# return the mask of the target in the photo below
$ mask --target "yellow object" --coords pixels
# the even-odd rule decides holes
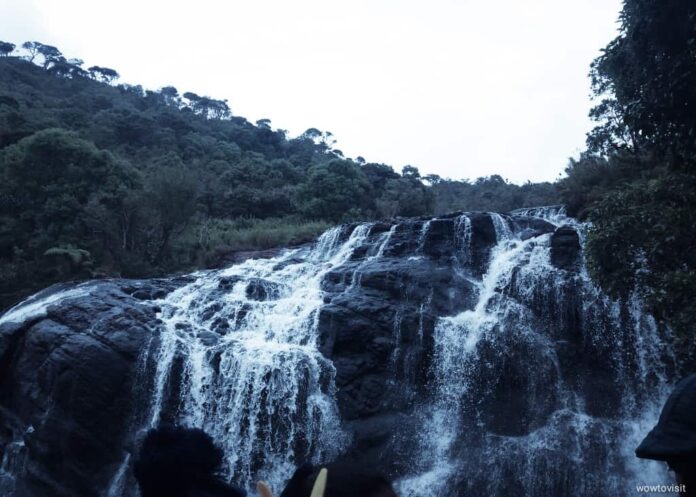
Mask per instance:
[[[322,468],[319,473],[314,483],[310,497],[323,497],[325,490],[327,482],[327,476],[328,472],[326,468]]]

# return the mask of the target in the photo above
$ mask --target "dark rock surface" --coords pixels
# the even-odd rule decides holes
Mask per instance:
[[[55,496],[100,495],[113,473],[138,404],[138,358],[153,338],[157,307],[144,301],[145,296],[165,295],[178,285],[176,280],[154,280],[150,282],[106,281],[83,285],[85,294],[50,305],[44,312],[20,322],[4,323],[0,328],[0,428],[0,454],[12,443],[25,445],[21,458],[25,465],[26,476],[16,483],[0,479],[0,485],[13,488],[16,496],[50,495]],[[63,290],[59,286],[42,292],[47,295]]]
[[[379,466],[388,460],[394,474],[402,473],[405,468],[397,464],[411,448],[408,442],[412,437],[398,437],[397,432],[407,433],[417,431],[417,420],[412,416],[414,407],[428,396],[428,388],[432,380],[433,329],[439,316],[452,316],[475,306],[478,296],[475,280],[486,271],[492,249],[497,241],[496,227],[489,214],[471,212],[467,247],[461,247],[462,235],[457,214],[436,219],[406,220],[399,223],[383,249],[383,256],[377,259],[368,248],[355,252],[350,262],[327,274],[324,281],[329,303],[321,309],[319,320],[322,352],[333,360],[337,370],[338,403],[343,419],[348,420],[356,441],[346,458]],[[490,401],[491,409],[476,415],[495,433],[514,435],[527,433],[543,423],[556,406],[554,398],[545,398],[545,405],[529,395],[533,388],[521,367],[512,360],[501,366],[507,375],[501,381],[477,385],[480,395]],[[503,219],[512,232],[532,231],[531,238],[552,233],[556,226],[544,220],[528,217]],[[509,355],[536,354],[539,348],[510,342]],[[389,230],[389,226],[377,225],[371,229],[369,246],[379,246],[380,235]],[[499,378],[500,362],[494,359],[499,350],[491,350],[486,361],[492,366],[491,378]],[[555,371],[546,356],[536,357],[542,372],[552,379]],[[400,415],[399,430],[390,429],[385,427]],[[511,410],[502,410],[497,406],[510,405]],[[510,421],[510,411],[516,413],[516,420]]]
[[[628,332],[601,315],[592,315],[583,304],[598,301],[597,295],[586,295],[578,272],[581,262],[580,237],[573,226],[556,227],[550,222],[523,214],[495,217],[485,213],[469,213],[466,226],[458,214],[429,219],[401,219],[398,224],[378,223],[371,225],[366,241],[355,248],[349,261],[327,273],[321,282],[324,302],[317,316],[320,352],[335,365],[336,399],[344,427],[353,437],[343,458],[378,468],[397,478],[410,470],[423,422],[415,413],[432,399],[435,383],[435,329],[440,318],[475,310],[494,246],[500,241],[500,221],[516,238],[545,246],[552,265],[538,273],[526,274],[517,267],[499,287],[485,312],[500,312],[500,321],[480,338],[472,354],[454,366],[469,375],[467,399],[461,406],[462,437],[472,448],[483,446],[485,440],[523,437],[557,420],[563,403],[561,385],[582,400],[586,414],[609,419],[618,415],[624,386],[616,365],[616,342],[593,338],[609,336],[628,341]],[[159,340],[158,300],[193,279],[186,277],[146,281],[108,280],[85,284],[81,295],[69,296],[22,320],[0,324],[0,459],[11,456],[25,467],[24,476],[16,481],[0,473],[0,491],[11,489],[20,497],[101,495],[123,459],[124,447],[133,443],[134,430],[148,414],[140,408],[151,389],[153,364],[147,364],[147,353]],[[245,320],[244,307],[234,316],[218,316],[221,306],[214,301],[206,304],[199,318],[211,325],[197,335],[206,346],[213,347],[227,335],[231,320]],[[244,279],[247,299],[265,304],[283,293],[283,283],[258,278]],[[213,294],[223,299],[243,279],[226,275],[218,280]],[[174,399],[182,366],[175,359],[167,399]],[[275,272],[305,261],[300,255],[275,266]],[[344,243],[357,225],[348,225],[338,239]],[[470,489],[485,488],[483,482],[471,477]],[[42,297],[67,289],[59,286],[42,292]],[[277,250],[253,256],[272,257]],[[629,322],[623,314],[616,319]]]
[[[579,235],[575,229],[570,226],[564,225],[555,230],[551,238],[551,262],[557,267],[563,269],[570,269],[578,267],[581,247]]]
[[[256,278],[249,280],[245,291],[248,299],[259,301],[271,300],[278,298],[282,289],[282,284],[275,282]]]

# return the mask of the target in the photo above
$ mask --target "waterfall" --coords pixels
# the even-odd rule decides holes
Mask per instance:
[[[471,252],[470,248],[472,233],[472,226],[470,218],[466,215],[459,215],[455,222],[455,257],[459,260],[461,265],[466,266],[471,263]]]
[[[497,213],[491,213],[491,218],[494,226],[497,242],[499,243],[504,240],[510,239],[513,235],[512,231],[507,220],[501,215]]]
[[[377,254],[373,258],[378,258],[383,257],[385,249],[390,242],[397,228],[398,224],[394,224],[383,236],[378,246]]]
[[[20,439],[9,443],[4,450],[4,454],[0,462],[0,495],[11,495],[15,492],[16,479],[23,475],[26,456],[26,447],[24,441]]]
[[[256,479],[268,480],[277,494],[299,462],[322,462],[340,456],[357,459],[379,446],[372,463],[395,476],[401,497],[525,496],[538,497],[627,496],[635,494],[635,483],[662,483],[670,480],[661,464],[636,459],[632,451],[655,421],[671,385],[669,333],[644,312],[638,297],[613,301],[591,282],[581,252],[556,264],[559,233],[582,240],[586,227],[565,215],[562,206],[517,210],[509,214],[459,213],[438,218],[340,226],[327,231],[311,246],[288,250],[270,259],[251,259],[222,270],[202,271],[167,283],[167,292],[140,300],[123,288],[139,285],[122,281],[51,287],[8,311],[0,320],[9,329],[51,316],[50,305],[64,311],[83,298],[99,299],[99,285],[107,285],[116,297],[102,308],[119,312],[119,302],[148,310],[142,342],[129,365],[134,386],[131,417],[116,424],[125,432],[123,446],[111,448],[116,455],[101,497],[130,497],[136,493],[130,467],[138,435],[164,422],[205,429],[224,450],[224,476],[252,492]],[[5,444],[0,469],[0,491],[10,491],[30,472],[24,466],[31,458],[31,426],[24,426]],[[64,333],[81,333],[83,322]],[[59,312],[60,319],[72,320],[70,312]]]
[[[498,243],[493,250],[488,271],[479,284],[479,296],[475,308],[452,317],[441,318],[435,328],[435,351],[433,364],[436,380],[436,394],[432,404],[426,408],[430,413],[425,417],[421,445],[422,456],[416,467],[431,466],[418,475],[404,479],[400,484],[400,490],[406,496],[421,497],[427,495],[451,495],[449,488],[456,466],[449,455],[456,440],[459,427],[460,403],[466,399],[467,389],[466,376],[472,366],[466,360],[474,354],[478,342],[485,333],[491,333],[498,324],[502,304],[497,298],[497,289],[506,284],[525,249],[532,241],[517,243],[507,243],[512,233],[505,219],[498,214],[493,214],[492,219]],[[462,250],[469,252],[467,230],[463,228]],[[456,221],[459,226],[466,226],[471,224],[465,215]]]
[[[118,468],[114,476],[108,486],[106,492],[105,497],[118,497],[126,491],[127,482],[126,477],[131,458],[131,454],[127,454]]]
[[[74,288],[62,290],[56,290],[52,287],[47,290],[38,293],[6,311],[0,318],[0,325],[7,323],[26,321],[44,315],[48,307],[66,300],[74,299],[78,299],[88,293],[85,283]]]
[[[524,216],[535,217],[547,220],[558,225],[565,223],[576,223],[573,219],[567,217],[566,213],[566,209],[564,205],[555,205],[551,206],[546,206],[536,207],[517,209],[511,212],[511,215],[516,216]]]
[[[418,246],[416,250],[417,256],[421,256],[423,252],[426,239],[429,230],[433,220],[428,220],[423,222],[421,226],[420,232],[418,238]]]
[[[359,225],[345,242],[340,241],[343,228],[335,228],[326,232],[310,252],[290,251],[273,259],[251,260],[222,271],[197,274],[195,281],[175,291],[160,302],[164,329],[157,354],[153,394],[148,425],[153,426],[164,420],[204,428],[223,448],[227,458],[225,466],[238,484],[251,488],[255,479],[266,479],[278,489],[295,467],[303,461],[329,458],[337,454],[346,442],[338,417],[334,397],[334,367],[318,350],[317,317],[322,301],[321,283],[324,273],[346,261],[367,235],[370,225]]]
[[[415,474],[403,478],[398,485],[401,497],[469,495],[570,496],[599,495],[634,495],[636,481],[669,481],[664,468],[657,463],[636,460],[633,450],[655,420],[668,391],[668,380],[663,358],[667,351],[653,319],[642,312],[640,302],[634,297],[628,302],[614,302],[597,290],[584,268],[574,277],[550,264],[550,233],[523,241],[515,236],[505,218],[493,213],[492,220],[498,241],[491,253],[488,268],[478,286],[478,299],[473,309],[438,319],[434,333],[435,350],[431,368],[434,374],[434,395],[420,410],[421,438],[414,462]],[[623,392],[618,413],[595,413],[567,382],[569,367],[559,355],[558,340],[563,329],[563,308],[574,291],[582,298],[583,330],[590,335],[577,338],[595,343],[591,348],[611,356],[616,369],[606,373],[613,387]],[[527,210],[516,214],[539,217],[558,225],[569,224],[582,228],[573,220],[565,217],[562,208]],[[496,418],[523,418],[519,432],[506,432]],[[493,392],[504,382],[511,382],[510,398],[497,399]],[[500,402],[500,414],[490,412],[491,402]],[[507,378],[503,375],[523,375],[523,378]],[[488,409],[480,409],[482,403],[489,404]],[[518,400],[515,389],[522,390]],[[469,250],[464,243],[459,250]]]

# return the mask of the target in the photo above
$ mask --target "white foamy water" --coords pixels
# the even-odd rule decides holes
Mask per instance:
[[[527,208],[518,209],[512,212],[513,215],[535,217],[547,220],[552,223],[558,225],[571,223],[575,223],[575,220],[567,217],[565,205],[555,205],[553,206],[546,206]]]
[[[46,297],[42,297],[40,294],[29,298],[10,309],[0,317],[0,325],[13,322],[21,322],[37,318],[45,315],[47,308],[51,305],[59,303],[65,300],[79,298],[88,294],[88,289],[82,286],[55,292]]]
[[[633,495],[636,483],[659,483],[670,481],[663,466],[637,459],[632,452],[655,420],[668,391],[668,384],[663,364],[664,340],[651,317],[642,312],[640,303],[635,298],[627,305],[612,301],[595,287],[584,268],[574,277],[550,264],[550,234],[523,241],[516,237],[504,217],[492,214],[498,244],[492,249],[487,270],[478,285],[478,298],[475,306],[454,316],[440,318],[435,327],[433,369],[435,390],[432,401],[421,409],[422,426],[421,441],[414,462],[415,473],[397,482],[401,497],[433,497],[457,495],[510,495],[511,470],[518,480],[514,495]],[[481,356],[482,350],[498,350],[500,354],[510,354],[510,337],[539,349],[551,372],[551,381],[531,363],[524,375],[541,378],[530,394],[556,397],[562,404],[541,427],[523,436],[507,436],[486,432],[485,421],[466,417],[478,411],[480,389],[470,390],[482,383],[482,375],[495,374],[486,363],[491,355]],[[582,301],[586,333],[594,333],[584,340],[603,341],[614,358],[616,381],[626,381],[618,415],[610,420],[586,414],[584,401],[572,392],[561,378],[561,360],[556,354],[554,333],[556,316],[569,291],[577,292]],[[537,216],[559,225],[569,224],[582,228],[559,208],[531,210],[517,214]],[[559,475],[569,470],[577,488],[558,490]],[[539,298],[548,310],[548,317],[534,315],[531,309],[539,306]],[[460,240],[466,240],[466,222],[459,219]],[[511,411],[508,416],[512,421],[519,414]],[[479,435],[467,436],[467,430],[475,430]],[[606,458],[611,462],[597,464],[597,459]],[[496,382],[495,378],[485,377],[483,382]],[[460,243],[460,250],[469,251],[465,243]],[[639,379],[630,377],[637,368]],[[622,317],[621,309],[625,309],[628,319]],[[563,456],[554,459],[555,451]]]
[[[131,454],[127,454],[122,462],[119,466],[109,485],[105,494],[105,497],[118,497],[122,495],[126,489],[127,484],[126,479],[127,472],[130,464]]]
[[[223,271],[202,274],[192,283],[172,293],[161,302],[164,327],[158,354],[150,424],[155,426],[165,414],[185,424],[202,428],[223,444],[230,472],[236,482],[248,487],[258,478],[266,479],[278,488],[299,463],[305,460],[332,457],[347,441],[341,429],[334,397],[334,367],[318,350],[317,318],[322,301],[321,280],[327,272],[345,262],[366,237],[370,226],[362,225],[354,229],[347,241],[339,242],[341,228],[330,230],[322,236],[310,254],[302,254],[302,262],[297,262],[298,252],[294,251],[272,259],[248,261]],[[173,387],[179,391],[174,399],[167,399],[167,394]],[[177,376],[172,375],[178,360],[181,373]]]
[[[635,296],[627,302],[613,302],[593,284],[583,264],[576,272],[561,271],[550,263],[550,233],[521,241],[515,231],[514,215],[535,216],[559,226],[568,224],[583,232],[584,226],[567,217],[561,207],[520,210],[511,216],[490,214],[497,240],[482,271],[472,268],[472,221],[466,214],[453,219],[455,258],[428,255],[431,221],[408,222],[396,236],[397,225],[368,237],[375,224],[329,229],[311,249],[292,250],[272,259],[247,261],[224,270],[195,273],[191,282],[160,300],[161,334],[153,333],[153,348],[140,359],[139,374],[148,375],[147,407],[132,432],[168,421],[204,428],[225,450],[227,477],[251,490],[256,479],[269,480],[277,493],[300,461],[332,459],[348,444],[337,409],[334,365],[319,352],[318,316],[325,299],[321,284],[328,273],[342,265],[343,292],[360,291],[362,272],[393,254],[419,263],[450,264],[458,277],[475,287],[474,301],[458,314],[436,318],[433,335],[425,332],[424,320],[432,320],[433,292],[414,302],[394,296],[392,337],[395,344],[385,368],[395,383],[414,385],[423,379],[413,348],[414,340],[423,351],[432,342],[429,364],[431,379],[415,410],[421,430],[409,464],[411,471],[397,483],[401,497],[457,497],[461,495],[536,496],[632,495],[635,485],[670,482],[662,465],[636,460],[632,451],[656,419],[670,386],[665,363],[665,335]],[[541,407],[523,414],[535,419],[512,434],[481,403],[498,401],[490,392],[509,379],[519,380],[512,397],[521,390]],[[0,324],[30,320],[44,315],[50,305],[88,295],[87,285],[46,295],[36,295],[1,316]],[[11,488],[26,451],[18,440],[6,453],[0,469],[0,488]],[[103,496],[130,497],[134,492],[128,471],[131,455],[126,453]],[[404,324],[410,305],[420,314],[409,342]],[[523,415],[502,402],[510,424]],[[594,387],[597,397],[607,396],[611,409],[596,403]],[[562,354],[570,349],[578,358]]]

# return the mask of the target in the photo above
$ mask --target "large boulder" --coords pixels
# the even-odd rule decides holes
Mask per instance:
[[[53,495],[57,496],[100,495],[123,456],[123,443],[141,405],[137,397],[143,378],[138,377],[139,360],[153,338],[153,332],[157,327],[156,306],[142,302],[143,293],[163,295],[173,288],[172,282],[114,282],[88,284],[71,290],[55,287],[42,292],[41,298],[56,297],[55,302],[44,309],[32,310],[29,303],[26,313],[14,311],[21,320],[6,320],[0,327],[0,412],[12,415],[0,415],[0,454],[20,445],[24,476],[13,482],[7,475],[0,483],[19,496]]]
[[[563,225],[556,229],[551,237],[551,261],[553,265],[559,268],[569,270],[579,267],[580,257],[580,252],[581,248],[579,235],[576,229],[571,226]]]
[[[432,355],[434,326],[438,316],[454,315],[475,305],[477,294],[475,283],[469,275],[482,273],[496,239],[495,229],[488,216],[473,214],[470,233],[463,247],[457,224],[458,214],[439,219],[404,220],[393,226],[378,224],[371,229],[366,246],[354,251],[349,261],[328,273],[323,282],[326,304],[321,308],[318,322],[322,353],[331,359],[335,365],[338,407],[354,441],[345,457],[350,460],[365,462],[366,458],[377,464],[388,462],[395,475],[407,470],[404,455],[412,446],[414,438],[405,436],[409,431],[415,434],[417,421],[412,415],[416,406],[427,396],[426,388],[431,373],[429,362]],[[459,257],[469,250],[476,254],[472,257]],[[391,423],[397,418],[401,424],[399,431]],[[380,257],[372,248],[382,244]]]

